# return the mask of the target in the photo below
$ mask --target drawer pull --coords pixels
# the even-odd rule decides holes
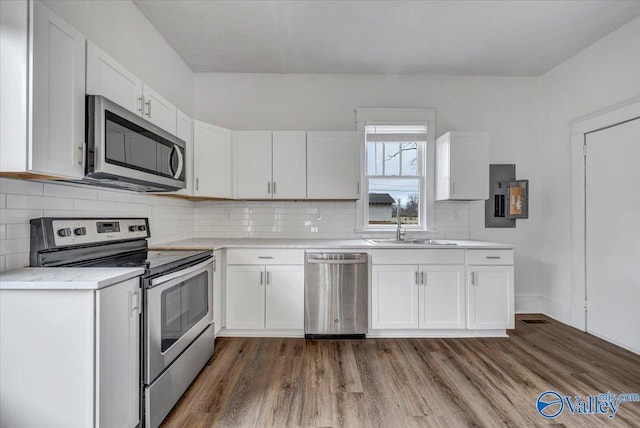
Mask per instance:
[[[501,256],[488,256],[485,258],[490,259],[501,259]]]
[[[271,256],[258,256],[258,259],[273,259],[273,257]]]

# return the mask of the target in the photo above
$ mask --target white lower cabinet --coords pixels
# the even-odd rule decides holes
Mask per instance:
[[[514,269],[513,265],[498,266],[494,265],[469,265],[468,270],[468,282],[467,286],[468,302],[468,329],[514,329]]]
[[[302,330],[304,326],[304,266],[300,264],[277,264],[295,259],[302,259],[303,251],[293,250],[271,250],[273,255],[262,255],[261,250],[229,250],[227,262],[245,263],[255,259],[264,260],[266,264],[259,265],[249,264],[227,264],[226,269],[226,297],[225,326],[226,330]]]
[[[40,289],[0,290],[0,323],[2,380],[0,385],[0,427],[104,427],[129,428],[139,424],[140,353],[140,281],[138,277],[98,290],[68,289]]]
[[[372,329],[461,329],[465,327],[464,306],[464,265],[374,265],[372,269]]]

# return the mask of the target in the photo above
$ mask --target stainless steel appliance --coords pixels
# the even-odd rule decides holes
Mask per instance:
[[[142,267],[146,270],[141,280],[143,299],[140,370],[141,374],[140,407],[141,420],[146,427],[158,427],[212,355],[214,350],[213,299],[213,272],[216,264],[212,251],[149,251],[146,238],[150,236],[148,218],[39,218],[31,220],[30,265],[36,267]]]
[[[326,336],[337,337],[364,338],[367,332],[368,318],[368,255],[364,253],[307,253],[305,267],[305,338],[318,338]]]
[[[89,95],[86,99],[86,137],[87,143],[85,177],[85,181],[104,186],[126,188],[131,190],[151,192],[174,191],[186,187],[185,142],[156,126],[139,116],[101,96]]]

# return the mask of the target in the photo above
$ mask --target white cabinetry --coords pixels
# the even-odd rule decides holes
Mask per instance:
[[[214,250],[215,263],[213,273],[213,302],[212,306],[213,310],[213,318],[215,330],[214,333],[217,334],[221,329],[223,325],[223,296],[224,272],[225,263],[224,262],[224,250]]]
[[[247,250],[231,249],[227,251],[226,282],[226,297],[225,324],[226,330],[294,330],[301,334],[304,327],[304,268],[303,264],[304,252],[300,250],[281,250],[277,249],[259,250],[251,249]]]
[[[193,120],[187,115],[178,109],[177,114],[176,136],[185,142],[186,146],[185,150],[186,188],[175,193],[188,196],[193,195],[193,150]]]
[[[89,41],[87,47],[87,62],[86,69],[87,77],[86,94],[101,95],[143,117],[155,125],[175,135],[177,123],[177,108],[154,90],[98,47]]]
[[[372,329],[465,329],[464,250],[378,250],[372,252]]]
[[[235,197],[243,199],[306,199],[306,133],[302,131],[285,131],[281,132],[261,131],[238,131],[234,134],[234,183]]]
[[[468,329],[505,329],[514,328],[514,277],[513,250],[467,250],[468,266],[468,282],[467,286],[468,304]]]
[[[0,6],[2,29],[0,33],[0,50],[2,55],[0,69],[1,106],[0,111],[0,172],[18,174],[79,178],[84,176],[83,160],[84,136],[85,37],[38,1],[26,2],[1,2]]]
[[[360,191],[360,151],[355,132],[307,132],[307,199],[358,199]]]
[[[435,194],[435,200],[484,200],[489,198],[489,134],[480,132],[449,132],[436,139]]]
[[[193,132],[193,196],[200,197],[222,198],[227,199],[232,198],[232,160],[231,131],[227,129],[195,120]]]
[[[2,338],[0,395],[4,398],[0,402],[0,426],[110,427],[134,427],[139,423],[140,299],[139,278],[134,278],[100,290],[49,290],[43,289],[21,290],[0,290],[0,334]]]

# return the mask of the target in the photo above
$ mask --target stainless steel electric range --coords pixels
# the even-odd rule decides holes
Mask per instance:
[[[141,320],[141,401],[140,406],[141,426],[157,428],[212,355],[214,349],[213,300],[213,274],[215,262],[212,251],[149,251],[147,241],[150,236],[149,223],[147,218],[49,218],[31,219],[31,236],[30,263],[32,267],[141,267],[146,270],[141,279],[143,302]]]

